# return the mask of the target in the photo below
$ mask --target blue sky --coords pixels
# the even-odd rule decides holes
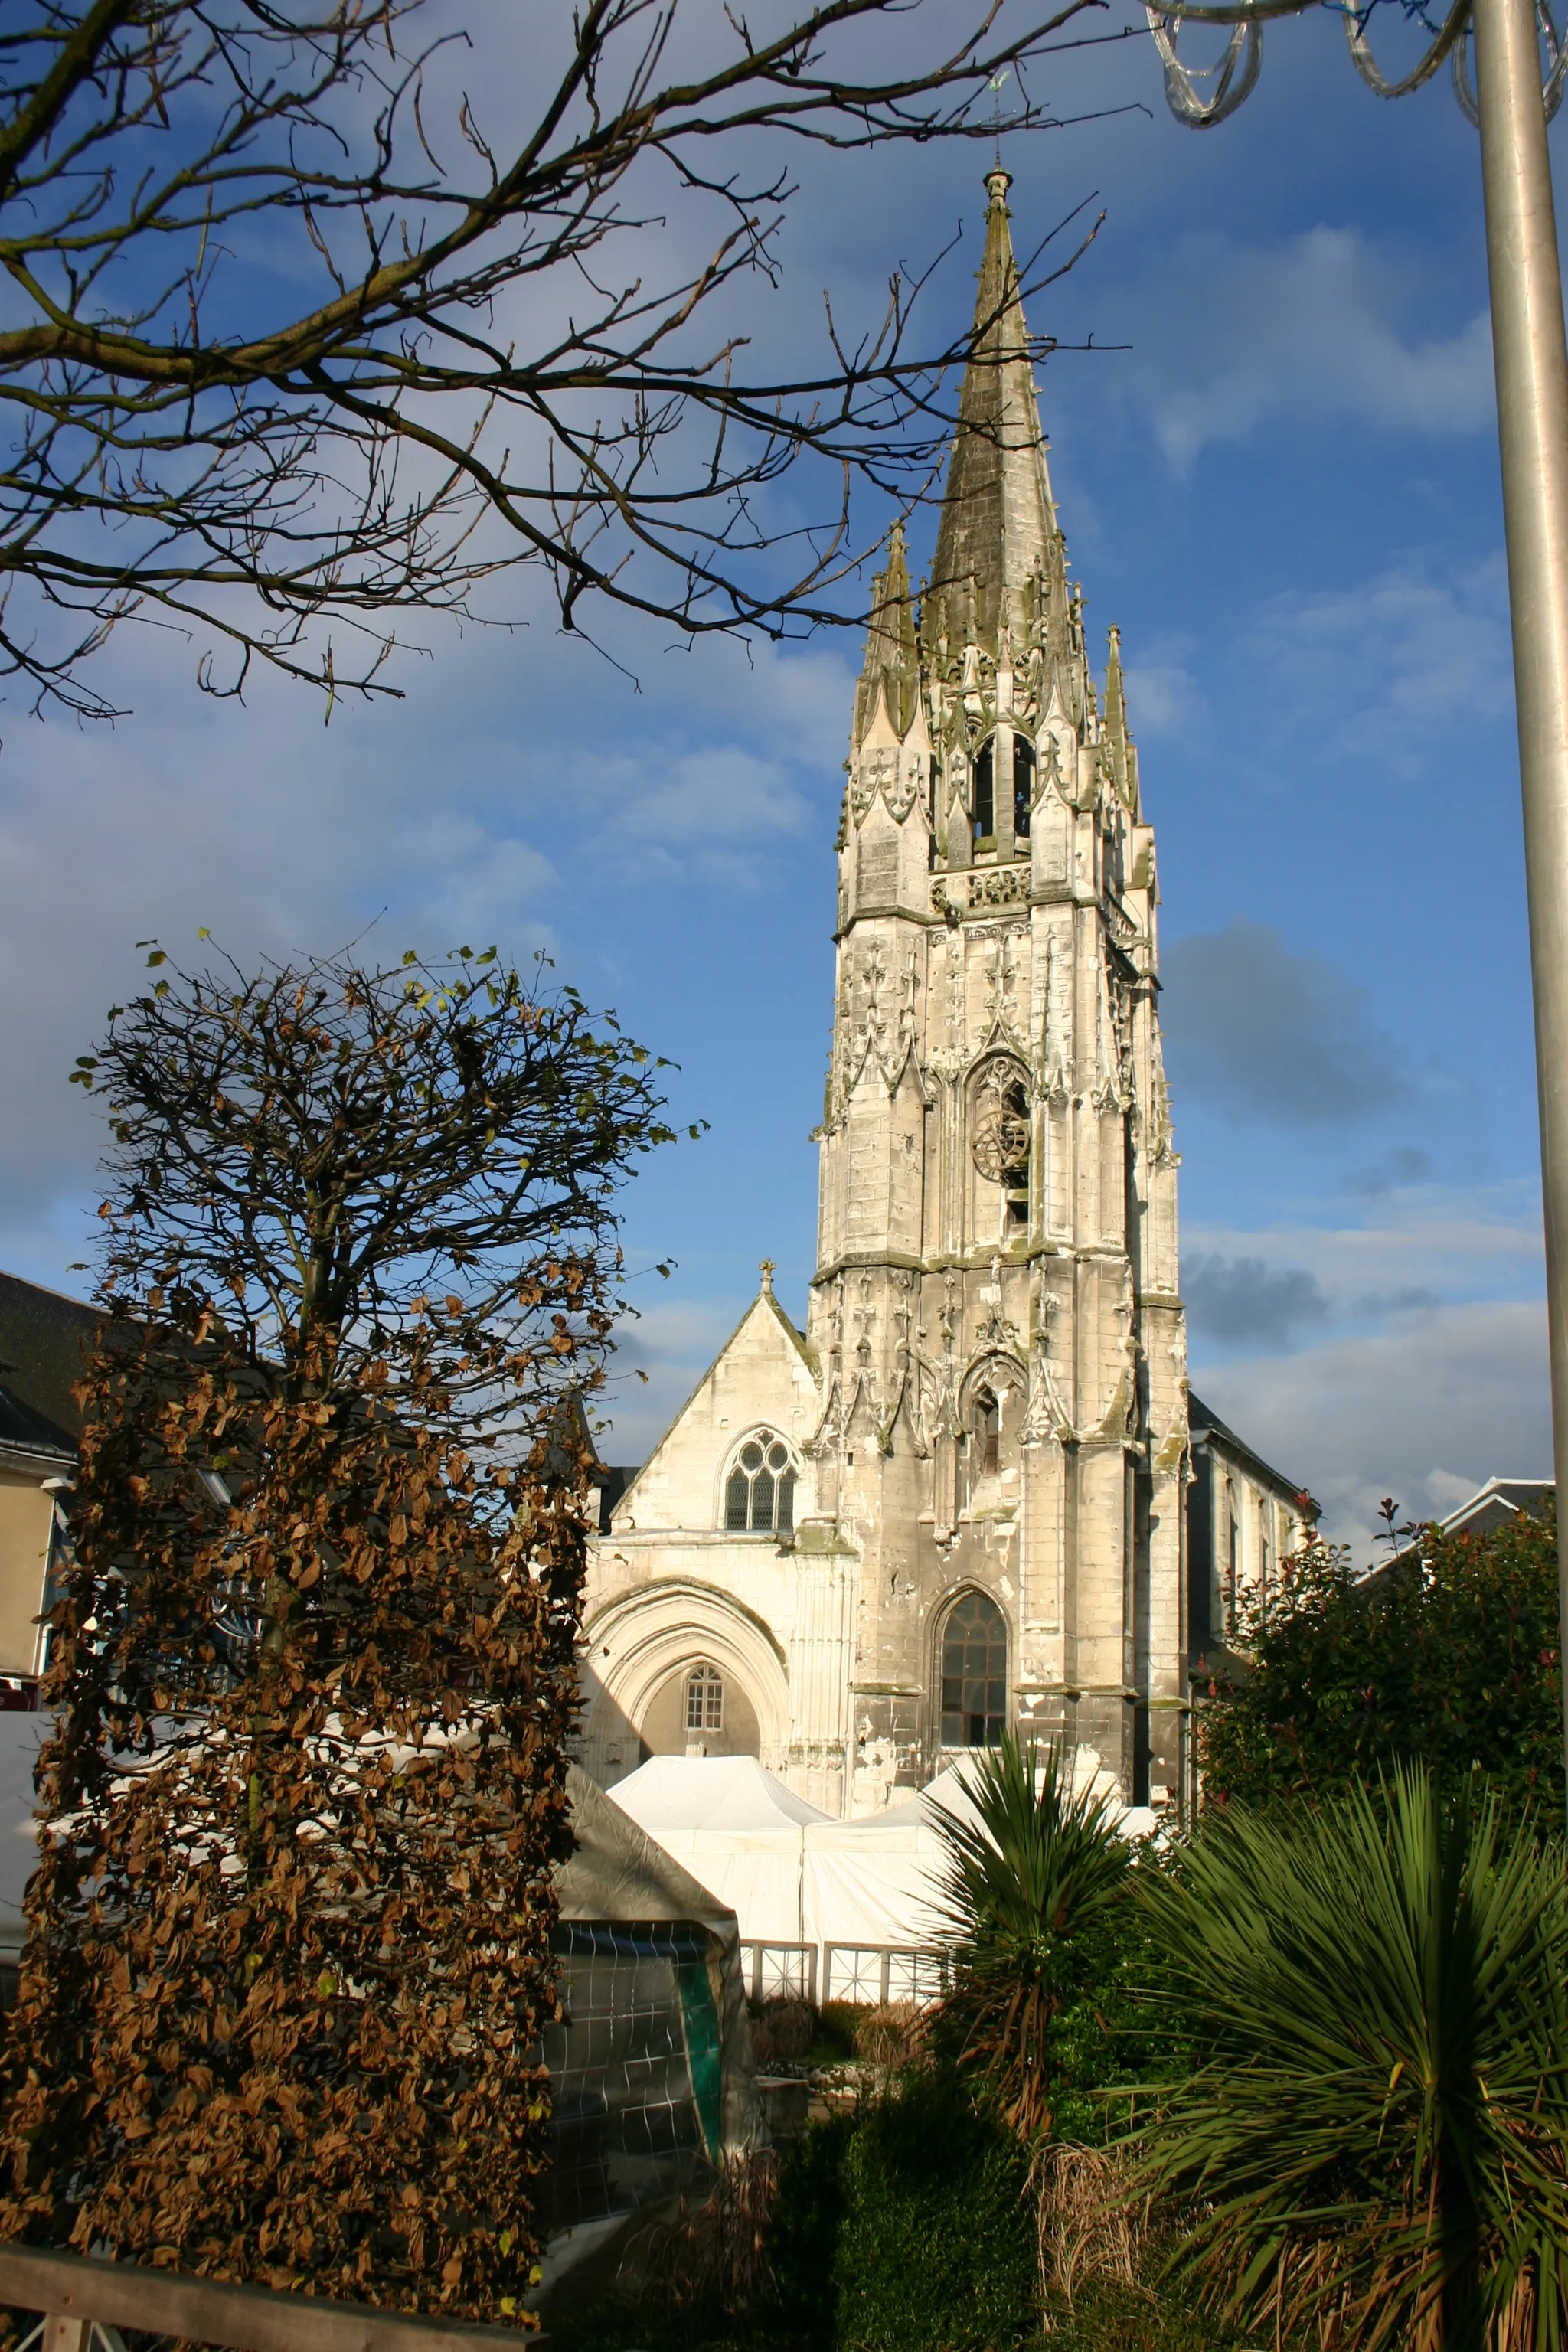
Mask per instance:
[[[1529,982],[1477,146],[1444,78],[1393,106],[1361,87],[1331,15],[1269,31],[1261,88],[1230,124],[1197,135],[1169,121],[1147,39],[1061,61],[1049,93],[1063,112],[1135,110],[1005,146],[1020,249],[1089,195],[1108,215],[1089,255],[1031,311],[1065,345],[1041,374],[1055,486],[1093,633],[1121,624],[1146,801],[1160,839],[1166,1003],[1194,1379],[1204,1397],[1329,1505],[1330,1525],[1365,1551],[1379,1495],[1418,1513],[1444,1509],[1489,1473],[1539,1472],[1550,1463]],[[334,710],[263,680],[244,709],[195,695],[193,649],[158,632],[125,632],[103,658],[103,683],[134,708],[111,731],[0,710],[0,861],[6,990],[0,1264],[66,1288],[89,1234],[96,1129],[64,1076],[133,972],[136,939],[191,950],[204,924],[239,953],[331,948],[373,917],[392,952],[486,937],[520,957],[546,943],[564,976],[679,1065],[676,1106],[712,1129],[647,1170],[627,1198],[633,1257],[675,1256],[675,1279],[635,1286],[647,1312],[628,1352],[651,1376],[617,1397],[611,1457],[637,1461],[745,1305],[766,1253],[790,1310],[802,1314],[815,1242],[815,1125],[831,1017],[832,846],[858,643],[668,651],[668,633],[622,628],[614,640],[636,687],[530,603],[515,633],[424,631],[402,705]],[[933,341],[967,319],[982,234],[984,152],[956,149],[877,159],[803,157],[778,292],[747,296],[761,342],[814,350],[826,286],[840,317],[879,310],[888,272],[964,235],[930,289]]]

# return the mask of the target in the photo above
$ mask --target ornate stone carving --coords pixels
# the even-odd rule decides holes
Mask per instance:
[[[1026,1104],[1020,1107],[1019,1097],[1025,1093],[1025,1074],[1016,1064],[999,1056],[985,1067],[976,1092],[970,1142],[971,1155],[976,1170],[992,1182],[1005,1185],[1027,1173],[1032,1126]]]
[[[901,825],[912,811],[921,790],[920,769],[922,763],[917,755],[906,754],[902,760],[895,763],[891,773],[881,777],[880,786],[886,804],[896,822]]]

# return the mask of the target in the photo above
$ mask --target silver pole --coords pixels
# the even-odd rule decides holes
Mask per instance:
[[[1568,1550],[1562,1529],[1568,1517],[1568,362],[1534,0],[1474,0],[1473,17],[1522,798],[1537,1054],[1555,1474],[1559,1508],[1560,1661],[1564,1683],[1565,1768],[1568,1772]]]

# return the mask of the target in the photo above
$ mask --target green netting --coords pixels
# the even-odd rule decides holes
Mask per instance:
[[[556,1935],[564,2015],[543,2036],[542,2054],[552,2076],[554,2229],[646,2209],[674,2193],[696,2193],[720,2155],[721,2126],[721,2028],[708,1964],[709,1939],[703,1928],[682,1923],[565,1923]]]
[[[695,2102],[710,2159],[717,2165],[721,2153],[722,2075],[721,2027],[712,1983],[705,1958],[676,1966],[688,2060]]]

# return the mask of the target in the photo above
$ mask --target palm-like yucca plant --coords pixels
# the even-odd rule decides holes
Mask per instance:
[[[1555,2352],[1568,2336],[1568,1906],[1561,1847],[1502,1831],[1496,1799],[1480,1788],[1444,1801],[1417,1768],[1395,1775],[1377,1805],[1361,1790],[1319,1812],[1256,1815],[1227,1809],[1142,1896],[1163,1975],[1146,1991],[1173,2063],[1135,2140],[1146,2189],[1184,2200],[1197,2218],[1177,2260],[1195,2270],[1212,2306],[1240,2324],[1356,2352],[1395,2344],[1413,2352]]]
[[[1010,1732],[965,1775],[977,1822],[943,1812],[939,1823],[949,1853],[942,1902],[953,1940],[953,1987],[946,2008],[962,2032],[962,2060],[981,2072],[1004,2119],[1026,2140],[1050,2133],[1064,2069],[1063,2020],[1105,1958],[1103,1931],[1125,1880],[1129,1857],[1105,1799],[1069,1790],[1058,1744],[1026,1748]]]

